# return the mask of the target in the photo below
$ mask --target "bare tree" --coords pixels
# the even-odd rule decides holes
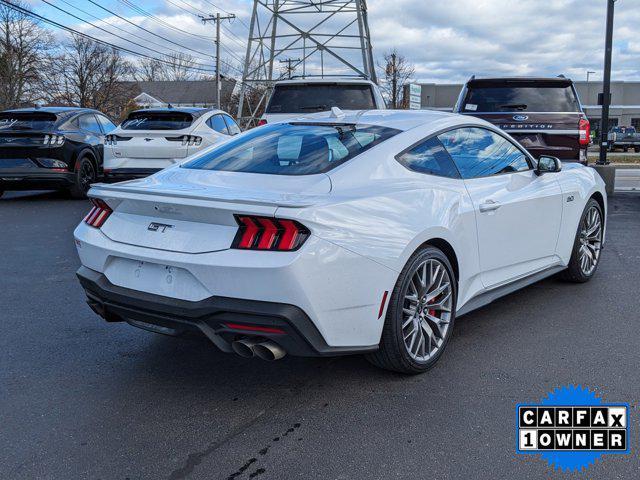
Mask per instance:
[[[41,99],[40,82],[42,78],[42,63],[49,54],[53,46],[52,36],[25,13],[16,10],[5,4],[0,4],[0,109],[5,109],[28,103],[32,103]],[[14,0],[10,3],[22,8],[27,8],[27,4],[19,0]]]
[[[166,80],[182,81],[187,80],[192,80],[194,76],[192,68],[197,64],[196,60],[192,55],[185,53],[177,53],[164,56],[167,63],[164,64],[164,76]]]
[[[407,59],[394,48],[394,49],[384,55],[384,65],[378,65],[382,72],[382,76],[381,86],[384,94],[387,98],[390,108],[402,108],[402,103],[400,99],[400,95],[403,85],[415,74],[415,69],[413,65],[407,61]]]
[[[80,35],[74,35],[62,54],[50,60],[47,69],[47,90],[50,101],[70,105],[93,108],[109,113],[116,114],[132,95],[130,88],[123,85],[122,81],[131,77],[133,70],[129,62],[124,59],[117,50],[108,47]]]
[[[158,81],[166,79],[165,65],[159,60],[150,58],[141,58],[137,65],[134,76],[137,81]]]

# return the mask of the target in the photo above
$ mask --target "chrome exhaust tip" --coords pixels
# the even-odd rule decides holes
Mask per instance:
[[[261,341],[256,339],[248,338],[245,338],[232,342],[231,346],[234,352],[240,356],[246,358],[251,358],[255,355],[254,347]]]
[[[286,351],[276,343],[271,341],[266,341],[264,342],[258,343],[253,346],[253,351],[256,356],[263,360],[268,361],[274,361],[282,358],[286,355]]]

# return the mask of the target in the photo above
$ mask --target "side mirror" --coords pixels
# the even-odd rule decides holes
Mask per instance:
[[[560,172],[562,168],[561,161],[555,157],[542,155],[538,160],[538,163],[535,172],[537,175],[541,175],[545,173],[553,173]]]

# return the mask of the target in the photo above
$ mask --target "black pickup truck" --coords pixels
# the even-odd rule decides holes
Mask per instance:
[[[638,133],[634,127],[628,126],[613,126],[608,133],[608,150],[612,152],[616,149],[619,148],[626,152],[632,147],[636,153],[640,153],[640,133]]]

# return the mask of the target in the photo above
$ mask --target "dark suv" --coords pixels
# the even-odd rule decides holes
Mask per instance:
[[[590,125],[580,103],[578,96],[572,81],[566,77],[543,78],[472,78],[464,85],[453,112],[481,117],[506,131],[537,158],[542,155],[550,155],[565,161],[587,162],[587,149],[590,142]]]
[[[80,198],[84,197],[91,183],[95,182],[102,173],[104,135],[114,129],[115,125],[102,113],[90,109],[67,107],[35,107],[24,109],[8,110],[0,113],[0,196],[5,190],[68,189],[73,197]]]

